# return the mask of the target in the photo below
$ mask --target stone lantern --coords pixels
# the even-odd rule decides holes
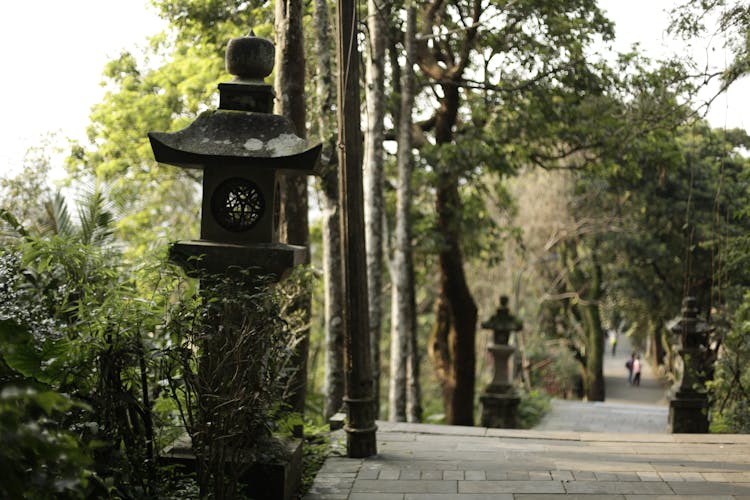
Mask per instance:
[[[707,323],[698,318],[698,312],[697,301],[695,297],[686,297],[683,301],[681,315],[668,323],[667,328],[679,338],[678,350],[683,362],[683,367],[681,379],[672,390],[672,395],[669,406],[668,430],[672,433],[707,433],[709,425],[708,418],[708,400],[701,376],[708,334],[710,329]]]
[[[518,424],[518,407],[520,400],[513,386],[509,368],[509,359],[515,351],[515,347],[508,345],[510,334],[522,330],[523,324],[510,313],[508,306],[508,296],[501,296],[499,307],[493,316],[480,326],[493,331],[493,338],[487,349],[493,361],[493,379],[480,396],[482,406],[481,425],[485,427],[506,428],[516,428]]]
[[[309,147],[304,139],[297,136],[289,119],[272,113],[274,91],[263,80],[273,69],[275,48],[269,40],[255,37],[252,30],[248,36],[230,40],[226,53],[226,68],[236,78],[231,82],[219,84],[220,98],[219,109],[203,112],[192,124],[175,133],[151,132],[149,138],[157,162],[203,171],[203,190],[200,240],[176,242],[170,249],[170,258],[191,273],[222,274],[232,267],[256,269],[259,274],[274,275],[277,279],[294,266],[303,263],[307,251],[305,247],[278,243],[280,202],[278,185],[280,176],[313,174],[322,145]]]
[[[270,41],[255,37],[252,32],[247,36],[230,40],[226,53],[226,68],[236,79],[219,85],[219,108],[201,113],[195,121],[182,130],[173,133],[151,132],[149,137],[156,161],[184,168],[203,170],[200,240],[175,242],[170,249],[170,259],[184,268],[188,274],[211,282],[213,276],[235,274],[239,268],[250,272],[249,280],[261,275],[278,281],[295,266],[305,262],[307,247],[279,243],[280,204],[279,183],[281,175],[313,175],[321,149],[320,145],[309,147],[305,140],[296,135],[291,121],[285,117],[272,114],[274,91],[264,80],[273,70],[275,47]],[[297,489],[301,471],[301,439],[287,444],[288,457],[269,464],[255,462],[241,478],[252,491],[254,498],[292,499]],[[227,310],[211,309],[207,328],[215,330],[206,339],[236,334],[229,325],[238,323],[242,313],[238,308]],[[227,354],[207,341],[203,346],[197,370],[201,372],[203,364]],[[192,449],[176,443],[166,456],[189,463],[196,463]],[[205,391],[213,396],[224,390],[219,381],[202,382],[212,386]],[[202,293],[211,293],[209,286]]]

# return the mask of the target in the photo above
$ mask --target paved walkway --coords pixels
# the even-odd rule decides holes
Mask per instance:
[[[657,376],[653,369],[644,362],[641,383],[639,387],[631,386],[628,382],[625,364],[632,351],[627,338],[621,338],[615,357],[608,351],[604,360],[604,367],[606,403],[557,400],[552,400],[552,409],[535,429],[546,431],[582,431],[620,433],[665,433],[667,428],[668,408],[667,387]]]
[[[608,356],[605,363],[608,403],[556,401],[550,415],[535,430],[520,430],[378,422],[378,455],[363,460],[332,456],[326,460],[305,500],[545,500],[564,495],[584,500],[615,499],[643,500],[672,498],[717,499],[741,498],[750,500],[750,435],[671,435],[665,433],[667,409],[664,388],[646,366],[641,387],[629,387],[624,363],[629,353],[622,345],[617,357]],[[333,435],[343,452],[344,434],[340,431]]]
[[[628,434],[530,431],[378,422],[378,456],[362,459],[328,457],[305,500],[520,500],[551,499],[562,494],[581,499],[657,499],[681,497],[700,499],[750,498],[750,435],[708,435]]]

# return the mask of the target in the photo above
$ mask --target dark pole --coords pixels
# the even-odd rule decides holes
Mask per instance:
[[[362,142],[360,124],[359,66],[360,56],[356,43],[356,8],[354,0],[337,0],[337,35],[338,81],[339,171],[340,185],[339,202],[341,217],[341,230],[345,347],[345,399],[348,416],[346,428],[348,456],[354,458],[368,457],[377,453],[376,438],[376,428],[373,415],[372,380],[368,319],[367,278],[366,266],[362,174]]]

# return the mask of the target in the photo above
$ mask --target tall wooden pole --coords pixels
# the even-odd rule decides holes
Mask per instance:
[[[362,175],[362,142],[360,124],[360,102],[359,79],[360,54],[356,44],[356,29],[357,23],[355,0],[337,0],[337,10],[338,106],[339,144],[339,199],[341,218],[342,270],[344,304],[345,360],[345,400],[348,416],[346,429],[348,456],[354,458],[368,457],[377,453],[375,424],[373,412],[371,359],[370,354],[368,319],[367,275],[366,264]]]

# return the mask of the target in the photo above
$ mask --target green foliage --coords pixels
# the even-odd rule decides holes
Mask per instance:
[[[24,381],[47,392],[66,393],[87,404],[67,412],[60,418],[61,425],[76,429],[83,444],[104,442],[108,445],[93,449],[94,462],[92,466],[105,488],[143,494],[153,489],[154,448],[146,351],[152,347],[147,332],[153,331],[158,317],[153,314],[153,304],[139,299],[136,283],[124,269],[120,254],[112,239],[113,217],[103,193],[96,189],[87,194],[78,205],[78,220],[73,222],[61,197],[51,204],[50,220],[56,221],[43,234],[29,234],[11,241],[0,255],[0,274],[2,278],[0,316],[5,333],[2,340],[2,351],[7,378]]]
[[[214,498],[234,498],[241,489],[240,480],[255,460],[265,461],[277,458],[283,451],[271,437],[276,418],[285,410],[282,403],[286,398],[294,372],[294,345],[301,338],[285,328],[280,315],[280,298],[269,287],[268,278],[256,276],[255,271],[232,270],[227,277],[213,276],[203,278],[200,292],[184,298],[171,309],[164,333],[171,339],[170,346],[163,350],[161,371],[178,406],[182,422],[191,439],[198,466],[198,481],[202,495],[210,495]]]
[[[30,387],[6,386],[0,392],[0,464],[3,476],[0,486],[0,498],[79,499],[86,498],[92,463],[91,453],[75,434],[69,431],[65,426],[66,415],[77,409],[86,409],[85,405],[75,402],[66,395],[47,390],[38,391]],[[0,325],[0,335],[8,331]]]
[[[67,486],[71,491],[141,498],[163,492],[163,474],[155,463],[160,449],[177,437],[181,424],[190,432],[204,475],[199,477],[203,491],[223,492],[226,461],[237,474],[227,474],[228,483],[255,459],[266,459],[281,451],[271,438],[291,378],[296,370],[290,361],[302,329],[295,318],[282,319],[282,309],[307,281],[295,280],[297,288],[270,287],[265,279],[234,272],[235,279],[203,280],[199,294],[196,282],[184,278],[159,255],[145,255],[138,267],[126,262],[112,236],[115,220],[105,194],[96,188],[81,199],[76,220],[69,216],[66,202],[60,197],[51,205],[51,227],[43,234],[28,233],[6,209],[3,214],[19,235],[0,254],[0,381],[3,385],[38,388],[39,392],[16,404],[17,413],[8,413],[9,436],[38,424],[43,433],[52,423],[59,432],[52,435],[62,455],[70,451],[70,468],[62,458],[59,469],[49,468],[49,481],[39,487],[50,493]],[[56,449],[39,445],[36,459],[30,451],[27,459],[44,462]],[[38,421],[37,406],[47,414],[44,426]],[[72,482],[73,472],[87,481]],[[87,404],[74,403],[64,393]],[[168,484],[183,484],[178,477]]]
[[[329,434],[329,430],[327,425],[316,425],[306,421],[304,428],[304,433],[305,439],[303,449],[303,457],[302,484],[300,490],[301,497],[309,490],[313,483],[316,475],[322,466],[331,451],[331,446]]]
[[[529,392],[522,392],[520,395],[521,399],[519,405],[519,427],[522,429],[530,429],[537,425],[545,415],[551,409],[550,396],[542,392],[537,390],[533,390]]]
[[[750,7],[742,0],[705,0],[700,2],[684,1],[671,10],[672,20],[670,31],[687,39],[697,38],[701,36],[720,37],[732,56],[729,66],[719,74],[722,84],[721,91],[723,91],[738,79],[750,72],[750,40],[747,35],[750,25]],[[718,75],[698,74],[695,78],[704,78],[709,81]],[[718,28],[709,25],[706,21],[718,18]],[[702,71],[707,72],[708,67]]]
[[[708,392],[711,397],[711,432],[750,433],[750,363],[750,297],[750,293],[746,293],[743,303],[734,315],[731,329],[724,339],[724,343],[717,360],[714,380],[708,383]]]

